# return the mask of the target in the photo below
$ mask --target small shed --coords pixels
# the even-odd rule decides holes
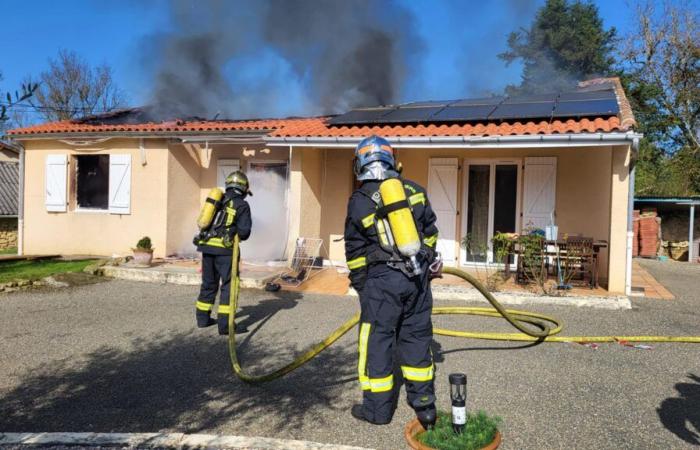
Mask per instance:
[[[635,210],[655,210],[661,219],[661,232],[662,240],[666,242],[688,242],[688,262],[699,263],[700,249],[700,217],[700,208],[696,208],[700,203],[700,196],[684,197],[662,197],[640,196],[635,198]]]

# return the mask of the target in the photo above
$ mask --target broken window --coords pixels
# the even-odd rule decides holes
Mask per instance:
[[[110,160],[108,155],[80,155],[76,157],[76,201],[78,208],[101,209],[108,210],[109,174]]]

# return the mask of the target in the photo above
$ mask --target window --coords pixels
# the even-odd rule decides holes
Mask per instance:
[[[109,177],[110,159],[109,155],[80,155],[76,157],[76,204],[78,208],[106,210],[109,208]]]

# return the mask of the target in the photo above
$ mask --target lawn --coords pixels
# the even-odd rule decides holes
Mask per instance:
[[[0,283],[16,280],[31,280],[38,279],[52,275],[71,272],[81,272],[85,267],[94,262],[94,260],[86,260],[67,261],[53,260],[27,260],[0,262]]]
[[[10,247],[12,248],[0,249],[0,255],[16,255],[17,253],[17,248],[15,247]]]

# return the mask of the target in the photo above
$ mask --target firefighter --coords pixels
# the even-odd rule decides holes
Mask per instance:
[[[358,375],[363,394],[363,402],[352,407],[351,414],[357,419],[376,424],[388,424],[392,419],[399,393],[394,384],[394,346],[396,345],[406,388],[408,402],[425,428],[433,426],[436,419],[434,387],[434,367],[430,345],[433,337],[431,320],[432,298],[429,282],[440,265],[435,249],[438,235],[436,216],[431,207],[424,189],[414,182],[401,178],[390,143],[381,137],[373,136],[360,141],[355,151],[354,172],[361,185],[351,196],[349,201],[344,234],[346,258],[352,286],[359,293],[361,309],[359,341]],[[404,225],[417,231],[414,256],[409,257],[397,250],[396,242],[403,231],[394,229],[387,217],[402,208],[408,208],[409,213],[404,216]],[[383,181],[398,178],[400,195],[404,200],[389,204],[383,196]]]
[[[197,235],[194,240],[198,251],[202,253],[202,281],[199,295],[196,305],[196,314],[197,326],[202,328],[217,324],[219,334],[228,335],[228,316],[230,312],[230,292],[233,245],[234,237],[237,233],[242,242],[250,236],[252,224],[250,208],[244,197],[252,194],[249,188],[249,182],[247,177],[242,171],[236,171],[228,175],[225,181],[225,192],[221,200],[212,202],[215,206],[212,216],[211,224]],[[211,316],[212,310],[220,284],[220,299],[216,322]],[[220,196],[222,191],[218,190]]]

